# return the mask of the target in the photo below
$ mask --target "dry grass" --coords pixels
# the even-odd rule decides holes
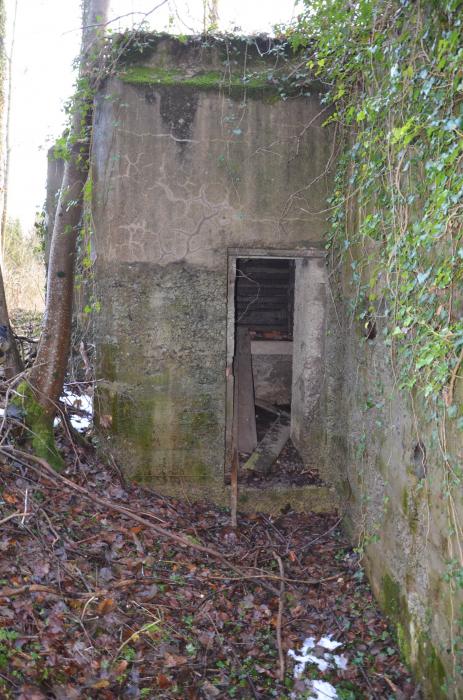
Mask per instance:
[[[19,310],[37,313],[43,312],[45,299],[44,291],[45,269],[43,263],[33,258],[23,265],[17,266],[13,269],[7,267],[4,272],[6,293],[9,308],[11,313]]]
[[[42,255],[39,250],[39,242],[36,233],[25,235],[21,230],[19,222],[10,220],[6,231],[3,272],[7,300],[10,312],[13,316],[19,310],[35,313],[43,313],[45,300],[45,268]]]

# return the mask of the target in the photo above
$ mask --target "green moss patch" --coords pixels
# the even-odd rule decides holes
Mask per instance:
[[[228,76],[216,71],[198,73],[192,76],[185,76],[180,71],[163,69],[159,67],[139,66],[135,65],[127,68],[120,72],[118,77],[124,82],[132,84],[165,86],[169,87],[178,86],[195,88],[199,90],[263,90],[276,93],[274,85],[269,84],[267,72],[246,77],[238,76]]]
[[[386,573],[382,580],[382,605],[385,612],[395,623],[396,632],[398,645],[405,661],[409,666],[413,666],[432,694],[428,696],[439,700],[448,697],[445,687],[446,671],[443,662],[426,633],[415,628],[405,597],[402,593],[399,583]]]
[[[383,608],[388,615],[393,618],[397,618],[401,609],[401,592],[400,585],[390,576],[387,574],[382,578],[383,590]]]
[[[34,454],[48,462],[56,471],[61,472],[65,466],[64,460],[56,448],[53,425],[53,416],[49,416],[37,401],[30,386],[26,382],[22,382],[18,385],[17,392],[17,396],[13,399],[13,403],[21,408],[24,413],[24,418],[28,431],[28,440],[32,447]]]

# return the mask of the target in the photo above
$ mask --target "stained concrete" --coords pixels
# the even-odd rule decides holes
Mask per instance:
[[[321,404],[325,380],[325,358],[327,283],[327,271],[324,257],[298,259],[296,263],[295,284],[293,362],[292,380],[291,433],[292,440],[306,464],[315,468],[324,462],[324,440],[325,422],[321,410]]]
[[[463,602],[462,591],[449,574],[459,558],[458,536],[452,523],[453,514],[459,522],[463,514],[462,502],[451,476],[455,456],[446,466],[443,449],[454,455],[462,455],[461,438],[455,421],[445,419],[445,433],[439,419],[437,406],[427,405],[423,395],[415,392],[412,396],[398,387],[395,350],[385,340],[381,319],[377,319],[377,332],[374,339],[366,339],[361,322],[353,320],[348,310],[348,302],[356,294],[356,286],[352,281],[350,267],[346,266],[339,275],[333,273],[327,322],[327,393],[338,396],[338,409],[333,412],[333,403],[328,401],[326,450],[331,464],[342,459],[342,479],[338,483],[338,492],[346,510],[345,524],[354,542],[360,543],[374,592],[395,625],[400,646],[405,657],[414,670],[426,698],[463,698],[463,680],[459,670],[458,656],[451,646],[457,642],[461,606]],[[461,385],[454,405],[462,405]]]
[[[182,46],[176,39],[162,39],[142,65],[161,81],[132,85],[125,72],[109,80],[96,99],[92,162],[94,238],[97,294],[104,311],[95,318],[99,414],[112,426],[107,441],[128,474],[171,492],[184,488],[210,497],[224,490],[225,391],[228,248],[306,251],[308,246],[321,248],[326,225],[325,200],[331,190],[329,165],[333,150],[331,130],[321,127],[326,113],[321,106],[319,93],[282,102],[272,90],[251,90],[245,85],[238,89],[232,74],[233,91],[219,82],[202,89],[164,79],[166,66],[184,76],[201,75],[219,65],[224,71],[223,56],[215,47]],[[249,48],[247,71],[273,71],[275,56],[263,59]],[[242,62],[232,60],[230,70],[242,75]],[[309,194],[300,184],[315,180]]]

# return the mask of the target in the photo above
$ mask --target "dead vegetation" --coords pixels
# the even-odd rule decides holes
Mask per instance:
[[[3,272],[6,294],[9,308],[16,314],[43,314],[45,295],[45,268],[38,238],[36,233],[25,234],[22,230],[19,221],[9,219],[5,237],[4,260]]]
[[[105,467],[88,447],[77,446],[60,436],[60,445],[66,456],[66,475],[58,475],[40,460],[10,444],[0,447],[1,528],[0,599],[0,694],[2,698],[40,699],[115,698],[298,698],[321,697],[312,682],[332,684],[340,698],[411,698],[414,690],[384,619],[374,602],[357,557],[341,533],[339,516],[287,512],[274,519],[262,514],[238,517],[238,529],[230,528],[230,513],[206,502],[190,503],[160,496],[149,489],[126,484],[117,470]],[[301,664],[303,642],[310,660]]]

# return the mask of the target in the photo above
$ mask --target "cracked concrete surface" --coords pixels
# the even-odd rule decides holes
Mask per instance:
[[[319,94],[282,101],[244,90],[230,94],[220,88],[204,90],[178,85],[133,85],[112,77],[97,96],[93,148],[93,210],[97,292],[103,311],[95,320],[100,412],[112,418],[111,446],[122,457],[130,474],[170,490],[181,487],[214,495],[223,494],[227,283],[227,248],[304,250],[321,245],[326,227],[326,200],[332,186],[328,171],[333,158],[333,132],[321,126],[326,116]],[[185,47],[178,53],[174,40],[165,42],[148,60],[179,68],[207,70],[215,59],[206,49],[192,58]],[[314,181],[309,191],[300,184]]]

